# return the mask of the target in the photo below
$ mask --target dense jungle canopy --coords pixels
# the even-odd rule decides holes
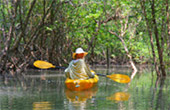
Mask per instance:
[[[86,59],[90,65],[99,64],[117,64],[115,65],[129,64],[129,61],[133,61],[136,64],[154,64],[158,76],[165,76],[166,74],[165,70],[170,66],[170,17],[169,19],[170,10],[169,6],[170,2],[169,0],[0,0],[0,68],[1,74],[11,71],[15,72],[21,71],[25,69],[36,60],[40,59],[48,61],[56,65],[63,66],[67,66],[72,58],[72,54],[76,48],[81,47],[89,53]]]

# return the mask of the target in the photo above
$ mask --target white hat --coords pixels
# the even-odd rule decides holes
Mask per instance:
[[[85,53],[83,49],[81,48],[77,48],[75,52],[75,53],[80,54],[81,53]]]
[[[85,56],[89,53],[85,52],[82,48],[77,48],[75,52],[74,54],[73,52],[73,59],[75,59],[75,55],[77,54],[84,53],[84,57]]]

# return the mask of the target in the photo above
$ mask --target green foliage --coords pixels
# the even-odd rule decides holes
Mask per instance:
[[[94,53],[94,59],[99,59],[99,61],[106,59],[106,51],[108,47],[110,50],[110,57],[116,60],[121,60],[125,58],[126,62],[128,61],[123,45],[118,36],[121,36],[124,40],[130,54],[137,63],[143,63],[148,62],[152,63],[151,56],[152,58],[152,51],[150,45],[150,40],[147,29],[146,25],[146,21],[141,7],[141,1],[135,0],[120,0],[122,1],[114,0],[90,0],[86,1],[82,0],[74,0],[69,2],[63,0],[55,2],[50,9],[52,1],[37,0],[30,15],[26,29],[24,33],[25,37],[21,39],[21,43],[26,43],[31,37],[32,33],[39,37],[35,40],[37,45],[46,50],[51,50],[49,49],[55,48],[52,53],[55,54],[54,51],[59,52],[57,51],[61,50],[60,55],[63,54],[63,51],[69,51],[63,55],[61,55],[69,59],[70,53],[74,51],[77,47],[82,47],[89,52],[89,54]],[[20,28],[22,20],[23,25],[24,24],[29,13],[31,6],[31,1],[25,0],[20,2],[21,7],[18,7],[16,12],[15,25],[15,34],[16,38],[13,37],[12,45],[23,30]],[[11,19],[12,13],[8,13],[14,11],[14,5],[11,1],[7,4],[1,0],[0,11],[1,9],[2,14],[0,14],[0,27],[4,28],[5,33],[9,33],[9,28],[11,25]],[[167,31],[162,31],[162,23],[166,24],[167,17],[165,11],[165,1],[161,0],[157,0],[155,3],[155,12],[159,35],[167,36]],[[143,4],[146,8],[146,12],[149,23],[152,23],[151,10],[151,1],[147,1]],[[166,51],[164,54],[164,60],[169,63],[169,56]],[[44,23],[38,28],[39,33],[33,32],[42,21]],[[164,40],[164,47],[168,48],[168,43]],[[116,33],[115,36],[108,31],[112,31]],[[48,10],[49,8],[50,10],[44,19],[44,17]],[[156,42],[154,38],[154,45],[156,48]],[[3,31],[0,31],[0,34],[3,35]],[[150,27],[152,32],[154,27]],[[157,50],[155,55],[158,57]],[[163,30],[167,30],[165,26]],[[21,8],[21,15],[20,13],[20,9]],[[67,47],[67,42],[69,44]],[[2,47],[4,47],[2,43]]]

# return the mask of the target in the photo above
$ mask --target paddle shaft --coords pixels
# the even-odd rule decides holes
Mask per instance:
[[[56,66],[55,67],[55,68],[60,69],[66,69],[66,67]],[[98,73],[96,73],[96,75],[106,77],[106,75]]]
[[[96,75],[104,77],[108,77],[106,75],[98,73],[96,73]],[[66,67],[64,67],[56,66],[56,68],[62,69],[66,69]]]
[[[60,69],[66,69],[66,67],[56,66],[55,67],[55,68]]]
[[[66,69],[66,67],[56,66],[54,67],[57,69]],[[99,76],[108,77],[106,75],[98,73],[95,74]]]
[[[95,74],[99,76],[108,77],[106,75],[98,73]]]

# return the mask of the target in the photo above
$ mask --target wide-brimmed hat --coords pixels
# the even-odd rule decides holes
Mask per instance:
[[[74,52],[72,56],[74,60],[76,55],[76,54],[80,54],[83,53],[85,57],[88,53],[86,52],[81,48],[77,48],[75,52],[75,54]]]

